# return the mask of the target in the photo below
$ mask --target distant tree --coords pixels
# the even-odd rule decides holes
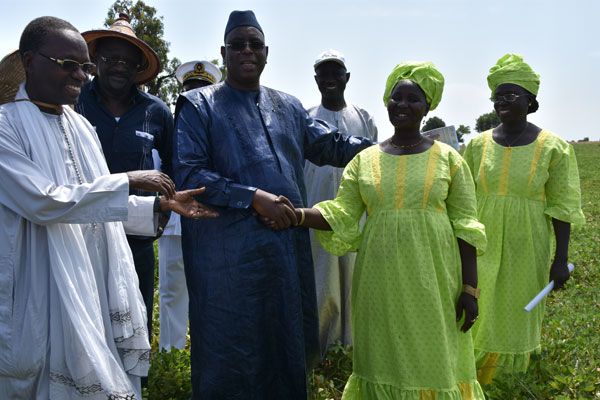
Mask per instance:
[[[444,121],[440,118],[435,116],[428,119],[423,126],[422,131],[423,132],[438,128],[445,127],[446,125]]]
[[[490,129],[492,129],[499,125],[501,122],[499,118],[493,110],[492,112],[481,115],[476,120],[475,130],[480,133]]]
[[[456,132],[459,144],[460,143],[464,143],[464,135],[467,135],[471,133],[470,128],[469,126],[461,125],[456,129]]]
[[[157,11],[154,7],[146,5],[143,1],[139,0],[135,3],[131,0],[116,0],[109,9],[107,16],[104,23],[105,27],[112,25],[119,15],[119,13],[125,13],[129,16],[131,25],[137,37],[147,43],[157,54],[160,61],[160,68],[158,76],[152,81],[147,83],[148,92],[159,97],[168,104],[173,104],[176,99],[179,92],[177,82],[175,78],[175,70],[182,63],[176,58],[169,60],[168,55],[170,43],[163,39],[164,33],[163,16],[156,16]]]

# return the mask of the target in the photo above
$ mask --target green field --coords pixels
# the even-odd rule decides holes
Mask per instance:
[[[600,191],[600,143],[579,143],[574,145],[580,172],[583,210],[586,217],[586,225],[572,228],[570,251],[570,260],[576,267],[564,290],[551,293],[547,304],[546,317],[542,335],[542,352],[540,357],[533,358],[529,373],[506,376],[502,381],[491,384],[485,390],[490,399],[600,399]],[[152,361],[147,398],[160,400],[177,399],[189,399],[191,390],[189,350],[167,352],[158,352],[158,298],[155,299],[154,338],[152,345]],[[309,379],[310,399],[339,399],[346,379],[351,371],[351,349],[338,346],[333,347],[327,357],[317,370],[313,371]]]

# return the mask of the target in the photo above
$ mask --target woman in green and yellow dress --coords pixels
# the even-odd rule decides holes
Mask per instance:
[[[480,305],[481,318],[473,330],[473,335],[479,382],[486,384],[499,372],[526,372],[530,354],[540,348],[541,327],[545,306],[544,302],[528,313],[523,308],[553,278],[556,288],[561,288],[569,277],[567,265],[570,224],[580,224],[585,221],[581,209],[578,170],[573,148],[556,134],[540,128],[527,121],[527,115],[538,110],[537,96],[540,78],[519,55],[506,54],[490,70],[488,81],[495,109],[501,121],[500,126],[476,136],[468,145],[464,156],[473,174],[476,186],[479,219],[485,226],[488,245],[485,254],[478,258],[478,269],[481,292]],[[556,243],[554,260],[551,261],[551,242],[553,231]]]
[[[317,228],[316,236],[326,250],[336,255],[358,250],[352,286],[353,371],[344,391],[343,399],[435,399],[439,400],[484,399],[483,393],[476,379],[471,335],[466,333],[477,319],[477,295],[476,248],[484,249],[486,241],[483,226],[477,221],[475,191],[470,171],[461,156],[451,147],[422,136],[419,131],[423,117],[440,103],[444,81],[443,77],[431,62],[411,62],[398,65],[388,77],[384,99],[395,133],[389,140],[362,151],[347,165],[336,200],[321,202],[311,209],[295,209],[299,225]],[[361,233],[359,222],[366,209],[368,217]]]

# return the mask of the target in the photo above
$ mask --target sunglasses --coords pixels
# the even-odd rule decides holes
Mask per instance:
[[[47,56],[39,52],[36,52],[40,55],[54,62],[62,67],[62,69],[70,73],[76,72],[80,68],[84,73],[88,74],[92,74],[95,69],[96,65],[90,62],[80,63],[76,61],[67,59],[59,59]]]
[[[259,41],[251,41],[247,42],[241,41],[236,41],[229,43],[225,44],[225,47],[227,47],[234,51],[241,51],[245,50],[246,46],[249,46],[250,49],[256,51],[261,50],[265,48],[265,44],[263,42]]]
[[[510,103],[514,102],[520,97],[526,97],[526,95],[519,95],[512,93],[507,93],[509,94],[501,95],[496,95],[491,97],[490,100],[493,102],[500,102],[502,101]]]
[[[100,56],[99,58],[109,67],[111,67],[117,64],[121,64],[125,67],[130,70],[134,70],[138,72],[142,72],[144,70],[141,65],[128,60],[124,60],[116,57],[108,57]]]

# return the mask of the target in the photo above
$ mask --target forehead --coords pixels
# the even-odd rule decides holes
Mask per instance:
[[[71,59],[79,61],[89,61],[89,57],[87,45],[79,32],[68,30],[58,30],[54,31],[49,31],[45,37],[43,44],[40,47],[40,51],[44,53],[45,55],[61,59]]]
[[[126,55],[133,56],[138,56],[142,54],[139,48],[125,39],[115,38],[110,38],[104,38],[99,41],[96,48],[96,52],[99,52],[105,54],[119,55],[126,56]]]
[[[524,95],[528,93],[525,89],[518,85],[511,83],[503,83],[498,86],[495,91],[496,94],[499,94],[512,93],[520,95]]]
[[[228,42],[235,40],[259,40],[264,41],[264,36],[256,27],[252,26],[242,26],[235,28],[230,32],[228,34],[225,41]]]
[[[411,94],[409,93],[417,94],[425,98],[425,94],[421,88],[418,84],[410,80],[400,80],[395,86],[392,92],[392,96],[399,94]]]
[[[321,74],[332,72],[344,73],[346,72],[346,68],[337,62],[333,61],[325,61],[317,66],[315,70],[317,76]]]

